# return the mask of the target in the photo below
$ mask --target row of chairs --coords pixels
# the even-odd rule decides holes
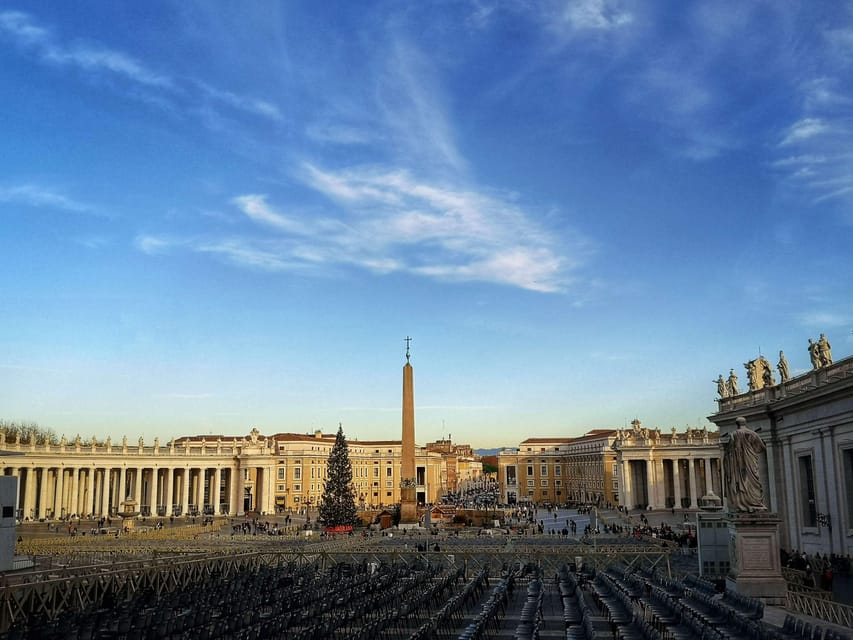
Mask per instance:
[[[528,585],[525,603],[523,603],[519,621],[516,627],[514,635],[514,640],[538,640],[542,621],[542,611],[544,592],[544,585],[541,575],[537,575]]]
[[[809,640],[853,640],[853,636],[839,632],[829,628],[825,629],[820,625],[813,624],[800,618],[787,614],[783,623],[782,632],[785,635],[780,636],[780,640],[784,639]]]

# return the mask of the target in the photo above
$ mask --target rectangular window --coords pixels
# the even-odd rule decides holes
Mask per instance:
[[[557,477],[559,477],[562,475],[561,472],[562,469],[561,466],[557,465],[554,469],[556,478]]]
[[[248,481],[249,479],[249,469],[247,468],[248,469],[244,469],[244,481]]]
[[[278,485],[277,486],[277,491],[282,492],[285,490],[285,485],[281,484],[280,484]]]
[[[540,466],[540,475],[543,476],[547,476],[548,474],[548,466],[544,464]]]
[[[294,469],[294,480],[301,480],[301,467],[297,467],[295,468]]]
[[[285,478],[285,473],[286,469],[283,467],[279,467],[278,470],[278,480],[284,480]]]
[[[379,467],[374,467],[373,469],[374,473],[373,475],[375,479],[379,477]]]
[[[544,479],[540,480],[540,485],[543,487],[548,487],[549,485],[549,483],[547,479]]]
[[[393,488],[393,481],[386,481],[386,488]]]
[[[556,480],[555,482],[555,486],[557,487],[561,487],[562,485],[562,484],[561,480]]]
[[[846,449],[842,451],[842,461],[844,484],[845,489],[844,494],[844,499],[846,506],[847,521],[846,526],[848,529],[853,528],[853,449]]]
[[[386,470],[386,477],[389,478],[393,477],[393,468],[391,467],[387,467]]]
[[[528,465],[527,468],[527,475],[529,476],[533,476],[534,474],[534,470],[532,465]]]
[[[530,487],[534,487],[535,485],[535,480],[531,478],[527,480],[527,486]]]
[[[804,455],[799,457],[798,462],[800,486],[801,512],[804,527],[817,527],[817,515],[812,455]]]

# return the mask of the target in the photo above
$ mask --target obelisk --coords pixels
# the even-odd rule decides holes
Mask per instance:
[[[402,441],[401,464],[401,493],[400,524],[417,524],[418,520],[416,496],[415,445],[413,380],[413,369],[410,363],[410,346],[411,338],[407,337],[406,363],[403,369]]]

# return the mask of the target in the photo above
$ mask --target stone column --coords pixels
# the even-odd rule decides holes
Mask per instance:
[[[214,515],[219,515],[220,507],[220,501],[219,497],[220,493],[221,470],[218,466],[213,471],[213,475],[211,481],[211,496],[210,501],[214,511]]]
[[[24,507],[24,516],[32,518],[36,517],[35,510],[35,502],[37,483],[36,470],[33,466],[27,469],[25,494]]]
[[[159,514],[158,510],[159,500],[159,469],[155,466],[151,471],[151,481],[149,491],[150,499],[149,499],[151,511],[151,515],[156,518]]]
[[[244,493],[244,479],[246,471],[241,464],[235,472],[235,478],[233,490],[233,506],[235,515],[240,515],[244,513],[243,499]],[[305,481],[303,477],[303,487]]]
[[[204,500],[205,486],[206,476],[208,471],[206,467],[202,467],[198,469],[197,480],[197,497],[196,501],[197,509],[200,513],[203,513],[205,501]]]
[[[662,509],[666,508],[666,493],[667,495],[665,480],[665,468],[663,459],[658,458],[657,462],[659,487],[657,488],[658,496],[658,507]]]
[[[56,481],[54,499],[54,513],[53,515],[54,519],[58,518],[63,515],[62,512],[64,505],[63,496],[64,498],[64,481],[65,471],[64,467],[57,467],[56,472]]]
[[[703,458],[704,469],[705,475],[705,494],[703,495],[708,495],[713,489],[713,481],[711,469],[711,463],[709,458]]]
[[[697,495],[696,497],[697,489],[696,475],[695,460],[692,458],[688,458],[689,487],[690,489],[690,508],[696,509],[697,505]]]
[[[88,469],[87,480],[87,487],[86,504],[84,508],[84,515],[92,514],[96,514],[97,510],[96,494],[95,490],[96,484],[96,468],[93,466]]]
[[[105,516],[109,515],[108,511],[109,507],[109,497],[111,480],[110,476],[111,474],[111,470],[108,466],[102,469],[101,478],[101,493],[100,497],[101,501],[100,510],[100,515]]]
[[[70,470],[71,478],[70,477],[71,483],[69,501],[69,511],[80,516],[80,500],[79,481],[80,467],[75,467]]]
[[[16,518],[18,513],[22,508],[22,501],[21,497],[22,487],[21,476],[19,467],[12,467],[11,476],[17,478],[17,483],[14,509],[15,507],[15,516]]]
[[[630,460],[625,460],[623,457],[624,463],[624,473],[625,479],[623,487],[623,498],[622,503],[626,509],[632,509],[634,505],[633,502],[633,476],[634,472]]]
[[[673,483],[674,493],[675,509],[681,509],[681,487],[679,463],[679,459],[676,457],[673,461]]]
[[[227,481],[229,501],[229,515],[234,516],[239,514],[238,502],[239,480],[241,472],[239,464],[229,467]]]
[[[142,467],[136,467],[134,470],[134,500],[136,501],[137,509],[141,508],[142,500],[143,470],[144,471]]]
[[[127,488],[127,468],[123,466],[119,468],[118,495],[117,502],[115,506],[117,512],[123,510],[122,504],[126,499],[128,491]]]
[[[166,516],[172,516],[174,512],[173,510],[174,500],[174,484],[175,480],[174,475],[174,468],[168,468],[165,470],[166,492],[166,496],[165,500],[166,504]]]
[[[265,486],[266,493],[265,500],[266,506],[265,510],[267,514],[275,514],[275,484],[276,480],[275,475],[275,470],[273,466],[270,465],[265,467],[264,474],[266,479]]]
[[[39,470],[40,482],[38,506],[36,516],[37,519],[41,519],[46,516],[46,512],[48,488],[47,486],[49,481],[49,467],[40,467]]]
[[[182,498],[181,502],[182,510],[182,515],[187,515],[189,508],[190,476],[190,467],[184,467],[182,475]]]

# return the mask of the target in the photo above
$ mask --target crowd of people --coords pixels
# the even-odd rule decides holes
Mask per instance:
[[[853,565],[853,559],[848,555],[844,556],[833,554],[820,556],[822,554],[809,555],[804,552],[794,550],[790,551],[780,550],[781,562],[783,567],[803,572],[802,580],[804,585],[811,588],[816,588],[827,591],[832,591],[835,576],[850,576]]]

